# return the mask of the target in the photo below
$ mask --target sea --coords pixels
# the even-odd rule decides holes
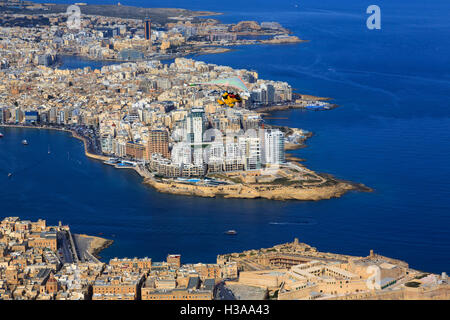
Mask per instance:
[[[221,16],[213,17],[228,23],[242,20],[277,21],[307,42],[298,44],[241,46],[227,53],[193,56],[196,60],[258,71],[259,78],[286,81],[299,93],[330,97],[339,107],[329,111],[307,111],[295,110],[275,112],[270,123],[306,129],[314,133],[304,149],[293,151],[293,155],[306,159],[305,165],[315,171],[333,174],[337,178],[362,183],[374,189],[372,193],[350,192],[339,198],[320,201],[285,201],[203,198],[162,194],[143,184],[141,177],[131,170],[113,168],[84,155],[82,142],[63,132],[29,129],[0,128],[5,137],[0,140],[0,216],[18,216],[25,219],[45,218],[49,224],[69,224],[73,232],[100,236],[114,240],[114,244],[100,253],[104,262],[114,257],[150,257],[157,261],[164,260],[168,254],[181,253],[183,262],[215,262],[216,255],[266,247],[298,239],[324,251],[365,257],[371,248],[377,253],[407,261],[412,268],[437,273],[450,271],[450,22],[450,4],[447,0],[423,1],[364,1],[261,0],[220,2],[203,0],[181,1],[134,1],[121,1],[122,5],[181,8],[222,12]],[[378,4],[381,15],[381,29],[367,29],[367,7]],[[98,69],[103,63],[66,58],[61,68],[74,68],[88,65]],[[237,235],[231,236],[224,233],[228,229],[237,230]],[[86,0],[90,3],[111,4],[115,2]],[[28,139],[28,147],[21,144],[21,139]],[[7,177],[8,172],[15,172],[11,178]]]

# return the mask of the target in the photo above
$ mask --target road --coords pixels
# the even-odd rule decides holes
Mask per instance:
[[[66,232],[58,232],[57,235],[57,239],[60,256],[63,264],[68,263],[73,263],[73,258],[72,251],[70,247],[70,243],[68,238],[66,237],[68,236]]]
[[[80,261],[83,262],[97,262],[95,263],[101,262],[91,254],[88,250],[90,246],[90,241],[92,241],[88,238],[81,237],[78,235],[74,234],[73,237],[75,244],[78,256],[80,257]]]
[[[214,299],[217,300],[237,300],[232,291],[225,286],[224,282],[222,282],[217,285]]]

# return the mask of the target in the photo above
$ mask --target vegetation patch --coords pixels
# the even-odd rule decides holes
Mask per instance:
[[[413,281],[405,283],[406,288],[407,287],[416,288],[420,287],[421,283],[416,281]]]

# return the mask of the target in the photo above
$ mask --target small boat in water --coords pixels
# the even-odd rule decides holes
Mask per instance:
[[[225,232],[225,234],[230,235],[236,235],[237,233],[237,231],[233,230],[229,230]]]
[[[22,144],[24,145],[28,145],[28,144],[27,140],[22,140]]]
[[[0,138],[4,137],[3,136],[3,135],[0,131]]]
[[[12,177],[13,174],[12,173],[8,173],[8,178]]]

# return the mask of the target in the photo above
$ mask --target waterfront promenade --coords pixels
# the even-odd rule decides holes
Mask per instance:
[[[90,158],[105,161],[109,159],[108,157],[93,153],[93,152],[89,150],[89,146],[90,146],[94,143],[90,141],[85,137],[79,134],[76,130],[72,129],[68,129],[63,127],[45,126],[39,126],[35,125],[31,126],[20,125],[8,124],[0,124],[0,127],[21,128],[29,129],[48,130],[53,130],[67,132],[71,133],[73,137],[82,141],[84,145],[84,151],[86,156]]]
[[[180,182],[175,179],[157,179],[149,170],[147,166],[142,163],[137,163],[133,166],[126,166],[126,168],[135,170],[143,179],[144,183],[153,187],[160,192],[173,194],[206,197],[213,197],[220,196],[226,198],[234,198],[247,199],[264,198],[272,200],[311,200],[316,201],[330,199],[335,197],[339,197],[351,190],[366,191],[371,191],[371,189],[364,186],[334,179],[330,176],[320,176],[300,165],[289,163],[285,166],[294,172],[298,172],[302,175],[308,175],[315,178],[309,182],[304,183],[304,187],[300,188],[287,185],[268,184],[246,183],[246,182],[215,186],[205,184]],[[102,161],[108,161],[109,157],[99,154],[95,154],[93,150],[98,142],[82,135],[83,129],[46,126],[37,126],[5,125],[3,126],[8,127],[57,130],[71,133],[73,137],[83,141],[85,155],[90,158]],[[241,173],[245,176],[245,171]]]

